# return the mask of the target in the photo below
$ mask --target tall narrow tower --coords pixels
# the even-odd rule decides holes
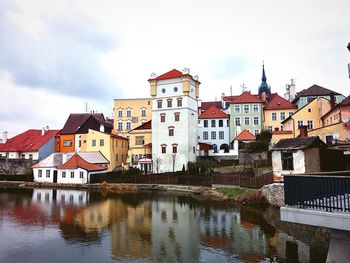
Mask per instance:
[[[194,78],[190,75],[188,69],[184,69],[183,72],[174,69],[166,73],[157,77],[153,76],[149,79],[152,102],[152,150],[153,168],[154,172],[165,172],[180,171],[184,165],[187,169],[187,162],[196,162],[197,130],[198,114],[197,110],[198,106],[199,88],[200,83],[196,77]]]

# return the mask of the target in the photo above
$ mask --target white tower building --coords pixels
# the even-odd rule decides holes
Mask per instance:
[[[189,73],[188,68],[181,72],[175,69],[157,77],[153,76],[149,79],[152,102],[152,150],[153,168],[154,172],[165,172],[180,171],[185,166],[186,170],[188,162],[196,162],[196,157],[197,137],[198,107],[199,87],[200,83],[197,77],[193,78]]]

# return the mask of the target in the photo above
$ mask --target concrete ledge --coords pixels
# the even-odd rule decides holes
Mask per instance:
[[[328,212],[316,210],[295,208],[293,207],[281,207],[280,210],[281,216],[281,220],[289,222],[309,225],[318,226],[339,230],[350,231],[350,213],[334,212]]]

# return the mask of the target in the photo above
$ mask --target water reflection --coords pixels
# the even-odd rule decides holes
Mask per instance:
[[[276,257],[279,262],[325,262],[326,252],[324,248],[312,247],[273,226],[265,220],[264,214],[251,208],[237,206],[227,203],[215,203],[208,201],[198,201],[189,196],[153,193],[131,194],[112,194],[105,196],[94,192],[71,190],[39,189],[0,189],[0,243],[3,244],[8,236],[18,235],[13,247],[20,247],[25,239],[29,251],[37,249],[34,242],[30,242],[31,238],[51,239],[51,242],[39,242],[47,255],[56,250],[62,250],[67,260],[78,257],[86,262],[109,261],[190,262],[265,262]],[[22,260],[29,262],[39,262],[37,255],[26,256],[24,252],[3,246],[0,250],[0,262],[16,262]],[[38,230],[42,232],[41,237],[33,233]],[[78,249],[89,245],[89,250]],[[49,262],[56,262],[52,258]]]

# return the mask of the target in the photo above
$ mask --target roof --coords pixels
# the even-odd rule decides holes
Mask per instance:
[[[119,135],[111,134],[110,136],[113,138],[124,140],[128,141],[129,139],[125,137]]]
[[[3,152],[18,152],[16,151],[22,152],[37,151],[52,138],[54,138],[56,135],[61,130],[50,130],[46,131],[44,135],[42,135],[42,130],[31,129],[26,131],[7,140],[7,142],[3,144],[0,144],[0,151]]]
[[[258,95],[253,95],[250,93],[246,91],[247,92],[243,92],[241,95],[235,96],[225,96],[223,97],[224,101],[229,101],[232,103],[262,103],[262,101],[259,97]]]
[[[315,84],[313,85],[307,89],[301,90],[303,91],[298,92],[296,96],[292,102],[294,103],[295,102],[301,97],[312,96],[317,96],[332,95],[330,94],[337,95],[341,95],[340,93],[333,91]]]
[[[201,142],[198,142],[199,148],[199,150],[202,150],[207,151],[211,149],[212,149],[212,145],[210,144],[205,143]]]
[[[268,95],[267,96],[267,102],[264,107],[264,109],[270,110],[271,109],[297,109],[296,105],[286,100],[282,97],[276,93]]]
[[[284,131],[279,130],[277,131],[272,131],[273,136],[274,135],[281,134],[292,134],[292,131],[290,130],[282,130]]]
[[[88,162],[96,164],[109,164],[109,162],[105,157],[100,151],[94,151],[92,152],[78,152],[77,154]],[[74,152],[71,152],[67,153],[67,159],[71,158],[75,153]]]
[[[57,167],[59,169],[74,169],[81,168],[88,171],[100,171],[107,170],[107,167],[106,167],[88,162],[81,157],[80,158],[79,154],[75,153],[67,162]]]
[[[200,114],[198,118],[201,119],[210,119],[225,118],[229,118],[229,115],[222,111],[218,108],[215,106],[210,106],[209,108]]]
[[[39,168],[52,167],[56,167],[61,164],[63,163],[63,157],[64,153],[53,153],[38,163],[35,164],[31,167],[34,168]]]
[[[315,137],[307,137],[297,138],[283,139],[279,140],[272,148],[272,150],[293,150],[304,149],[313,147],[317,147],[325,144],[320,140],[318,136],[313,136]]]
[[[133,129],[134,130],[140,130],[151,129],[152,127],[152,120],[150,120],[145,123]]]
[[[186,73],[187,74],[184,74],[180,71],[176,69],[174,69],[154,78],[150,78],[149,81],[152,80],[164,80],[169,79],[180,78],[184,76],[189,76],[193,79],[191,75]],[[201,83],[197,80],[194,80],[199,83]]]
[[[341,107],[343,107],[350,106],[350,96],[349,96],[345,98],[342,102],[338,104],[334,107],[331,109],[320,118],[323,119],[328,116],[330,116],[328,115],[337,109]]]
[[[203,112],[204,111],[210,107],[213,106],[217,107],[218,109],[222,109],[222,105],[221,101],[213,101],[211,102],[201,102],[201,104],[200,108]]]
[[[92,116],[95,117],[96,120],[105,121],[104,115],[101,113],[71,113],[68,118],[61,132],[61,134],[75,134],[76,132],[87,120],[89,118]]]
[[[256,137],[251,133],[247,130],[246,129],[244,130],[238,135],[236,137],[234,140],[243,141],[255,141],[256,139]]]

